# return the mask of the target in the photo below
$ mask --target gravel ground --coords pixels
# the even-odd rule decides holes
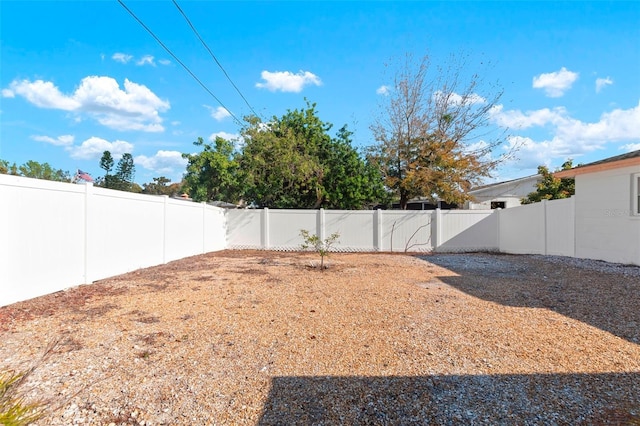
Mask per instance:
[[[224,251],[177,261],[0,308],[0,368],[23,368],[39,364],[26,386],[28,396],[61,402],[40,425],[94,424],[167,425],[245,424],[249,425],[420,424],[640,424],[640,268],[556,257],[485,254],[407,256],[394,254],[333,254],[329,259],[330,269],[322,272],[309,266],[317,261],[312,254],[245,251]],[[46,359],[36,361],[53,341],[58,343]]]

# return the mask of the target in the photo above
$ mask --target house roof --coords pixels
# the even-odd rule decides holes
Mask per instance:
[[[602,171],[631,166],[640,165],[640,150],[630,152],[583,165],[578,166],[571,169],[559,171],[554,173],[554,176],[561,178],[574,177],[577,175]]]
[[[537,181],[540,177],[539,173],[535,175],[533,175],[515,179],[484,185],[476,187],[468,191],[469,194],[473,194],[477,192],[502,186],[512,185],[515,184],[531,180],[535,180]]]

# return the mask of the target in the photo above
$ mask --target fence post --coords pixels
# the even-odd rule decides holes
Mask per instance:
[[[89,258],[91,231],[91,206],[93,195],[93,183],[89,182],[85,182],[84,205],[84,274],[84,284],[90,284],[91,282],[89,268]]]
[[[203,201],[202,203],[201,201],[202,211],[202,254],[206,253],[206,213],[207,203]]]
[[[167,249],[167,243],[168,225],[167,221],[168,199],[169,199],[168,195],[163,195],[163,236],[162,240],[163,244],[162,251],[162,260],[163,264],[167,264],[167,259],[166,255]]]
[[[325,209],[321,208],[318,210],[317,217],[317,230],[316,235],[321,239],[319,240],[324,241],[326,237],[325,236],[326,232],[325,227],[325,221],[324,210]]]
[[[435,252],[437,249],[440,245],[442,240],[442,217],[441,210],[440,208],[436,208],[435,213],[435,239],[433,248]]]
[[[497,246],[498,252],[502,252],[501,239],[501,234],[500,230],[501,224],[501,213],[502,209],[501,208],[497,208],[494,212],[494,214],[498,215],[496,217],[496,226],[497,242]]]
[[[542,201],[543,209],[543,223],[544,251],[544,255],[548,255],[548,236],[547,215],[547,199],[543,199]]]
[[[261,243],[262,249],[270,249],[269,236],[269,209],[265,207],[262,212],[262,239]]]
[[[382,209],[377,209],[373,211],[374,233],[374,245],[375,251],[382,251]]]

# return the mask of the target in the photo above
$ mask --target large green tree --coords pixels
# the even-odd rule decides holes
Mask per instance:
[[[467,67],[465,58],[454,57],[444,66],[433,66],[428,55],[416,61],[412,55],[406,55],[403,59],[392,63],[393,82],[380,115],[371,126],[376,142],[370,153],[371,159],[377,163],[384,177],[387,188],[393,192],[404,210],[410,198],[423,197],[435,201],[439,199],[451,203],[461,203],[468,199],[467,191],[490,174],[505,156],[494,158],[490,155],[503,141],[501,135],[494,135],[491,130],[490,112],[500,99],[502,91],[494,85],[486,84],[478,74],[467,74]]]
[[[306,109],[289,111],[281,117],[273,117],[267,124],[256,117],[249,117],[247,126],[241,132],[245,143],[240,160],[240,168],[245,186],[244,193],[247,201],[262,207],[281,208],[324,208],[358,209],[380,201],[385,195],[382,179],[376,168],[363,159],[351,145],[350,132],[344,126],[334,138],[329,133],[333,125],[319,119],[315,104],[307,102]]]
[[[99,163],[100,167],[105,170],[105,177],[97,182],[99,185],[109,189],[114,188],[114,182],[113,175],[110,174],[113,168],[114,164],[114,160],[109,150],[104,151]]]
[[[125,191],[133,192],[134,188],[135,166],[133,158],[130,153],[124,153],[116,165],[115,173],[113,176],[114,180],[113,185],[113,189]],[[141,190],[134,192],[140,192]]]
[[[135,169],[134,159],[130,153],[124,153],[116,165],[115,174],[110,173],[113,168],[114,163],[114,159],[109,151],[104,151],[100,161],[100,167],[105,170],[105,174],[104,178],[98,179],[96,184],[105,188],[138,193],[144,191],[140,186],[134,183]]]
[[[529,204],[546,200],[562,199],[570,197],[575,194],[575,178],[561,178],[555,177],[553,173],[545,166],[542,165],[538,167],[538,172],[541,176],[541,179],[536,186],[536,191],[529,194],[521,200],[521,204]],[[555,171],[566,170],[573,168],[573,161],[570,159],[563,163],[560,169]]]
[[[183,158],[187,159],[188,163],[184,180],[184,188],[194,201],[215,201],[238,202],[242,191],[242,186],[239,173],[239,165],[233,142],[217,136],[211,145],[207,143],[200,137],[194,142],[195,146],[202,147],[202,151],[195,154],[182,154]]]

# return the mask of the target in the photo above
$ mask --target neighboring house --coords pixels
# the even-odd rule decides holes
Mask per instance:
[[[439,209],[446,210],[457,209],[459,205],[446,203],[445,201],[439,200],[435,202],[427,199],[419,198],[414,198],[407,202],[406,210],[434,210]],[[392,203],[392,209],[396,210],[400,209],[400,203]]]
[[[540,181],[541,175],[534,175],[512,180],[481,186],[473,189],[468,192],[475,200],[466,202],[464,208],[471,210],[486,210],[490,209],[515,207],[521,205],[521,199],[525,197],[532,192],[536,192],[536,184]]]
[[[640,265],[640,150],[628,153],[554,173],[558,178],[575,178],[575,256],[582,258],[597,259],[614,262]]]

